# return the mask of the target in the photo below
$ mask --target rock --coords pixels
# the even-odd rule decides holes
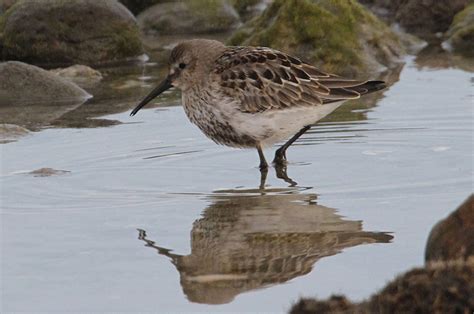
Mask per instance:
[[[323,313],[439,313],[471,313],[474,308],[474,265],[474,259],[464,263],[444,263],[434,266],[414,269],[396,278],[368,300],[360,303],[353,303],[342,296],[334,296],[327,300],[320,300],[307,298],[299,300],[290,310],[290,314]]]
[[[271,47],[297,56],[327,71],[349,76],[361,75],[361,72],[369,72],[378,71],[385,67],[392,67],[396,65],[404,51],[396,34],[375,16],[354,0],[342,1],[318,0],[276,0],[264,11],[262,15],[248,22],[232,36],[228,43],[232,45],[254,45]]]
[[[468,57],[474,57],[474,2],[468,6],[462,11],[455,16],[452,24],[447,32],[448,42],[455,52]]]
[[[0,17],[0,33],[3,33],[3,58],[25,61],[36,64],[70,65],[75,64],[98,64],[122,61],[128,58],[135,57],[143,53],[139,32],[134,16],[121,4],[114,0],[103,1],[89,0],[45,0],[41,1],[27,0],[20,0]]]
[[[354,309],[356,305],[347,299],[345,296],[333,295],[327,300],[319,300],[311,298],[302,298],[295,304],[293,306],[290,311],[290,314],[309,314],[316,313],[320,314],[325,313],[353,313]]]
[[[437,33],[445,32],[450,26],[454,16],[468,4],[469,0],[390,0],[358,0],[362,3],[370,7],[373,12],[385,20],[390,23],[397,22],[406,31],[429,41],[437,40]]]
[[[233,7],[225,0],[189,0],[183,2],[182,1],[161,3],[149,8],[143,12],[137,17],[139,26],[145,34],[157,35],[195,34],[225,32],[236,28],[240,23],[239,16]]]
[[[167,1],[165,0],[119,0],[122,4],[128,8],[132,13],[136,15],[143,11],[147,8],[159,3]]]
[[[434,267],[416,268],[398,277],[390,283],[382,290],[370,299],[366,307],[368,309],[367,313],[471,313],[474,308],[474,261],[467,263],[461,263],[441,264]]]
[[[0,105],[7,105],[13,102],[59,101],[63,100],[84,99],[90,98],[92,96],[73,83],[66,80],[38,67],[20,62],[14,61],[0,63]]]
[[[20,126],[12,124],[0,123],[0,144],[2,144],[14,141],[28,134],[29,130]]]
[[[410,0],[408,1],[402,1],[398,7],[395,17],[396,21],[408,32],[412,33],[424,39],[429,40],[437,33],[446,31],[450,25],[456,13],[460,11],[468,4],[468,0],[426,0],[422,1],[416,0]]]
[[[76,65],[65,68],[62,68],[50,70],[50,72],[58,76],[66,79],[73,82],[78,85],[82,87],[89,87],[94,85],[102,80],[102,74],[98,71],[87,66],[83,65]]]
[[[446,218],[442,220],[432,228],[427,243],[425,251],[425,261],[428,262],[443,260],[443,261],[459,259],[465,259],[470,256],[474,256],[474,194],[471,194],[468,199]]]

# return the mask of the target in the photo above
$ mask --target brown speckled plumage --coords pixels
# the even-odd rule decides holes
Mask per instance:
[[[217,59],[215,67],[212,71],[220,76],[220,85],[223,89],[224,93],[230,96],[239,98],[242,112],[252,113],[289,108],[296,106],[315,106],[341,100],[357,99],[363,94],[367,93],[370,86],[364,86],[368,82],[342,78],[332,74],[325,73],[298,59],[275,50],[262,47],[228,47],[224,53]]]

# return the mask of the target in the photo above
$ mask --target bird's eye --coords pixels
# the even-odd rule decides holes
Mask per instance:
[[[186,66],[186,64],[184,63],[180,63],[179,66],[180,69],[184,69]]]

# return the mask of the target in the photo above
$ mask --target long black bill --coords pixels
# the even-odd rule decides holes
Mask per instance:
[[[153,99],[159,95],[173,86],[169,77],[168,77],[163,81],[146,96],[137,106],[130,114],[130,116],[134,116],[138,111]]]

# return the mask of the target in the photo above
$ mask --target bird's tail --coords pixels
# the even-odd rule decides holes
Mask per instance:
[[[383,89],[387,86],[385,82],[383,81],[373,80],[375,81],[368,81],[362,84],[355,86],[347,88],[348,87],[344,88],[350,90],[360,93],[360,95],[362,95],[378,91]]]

